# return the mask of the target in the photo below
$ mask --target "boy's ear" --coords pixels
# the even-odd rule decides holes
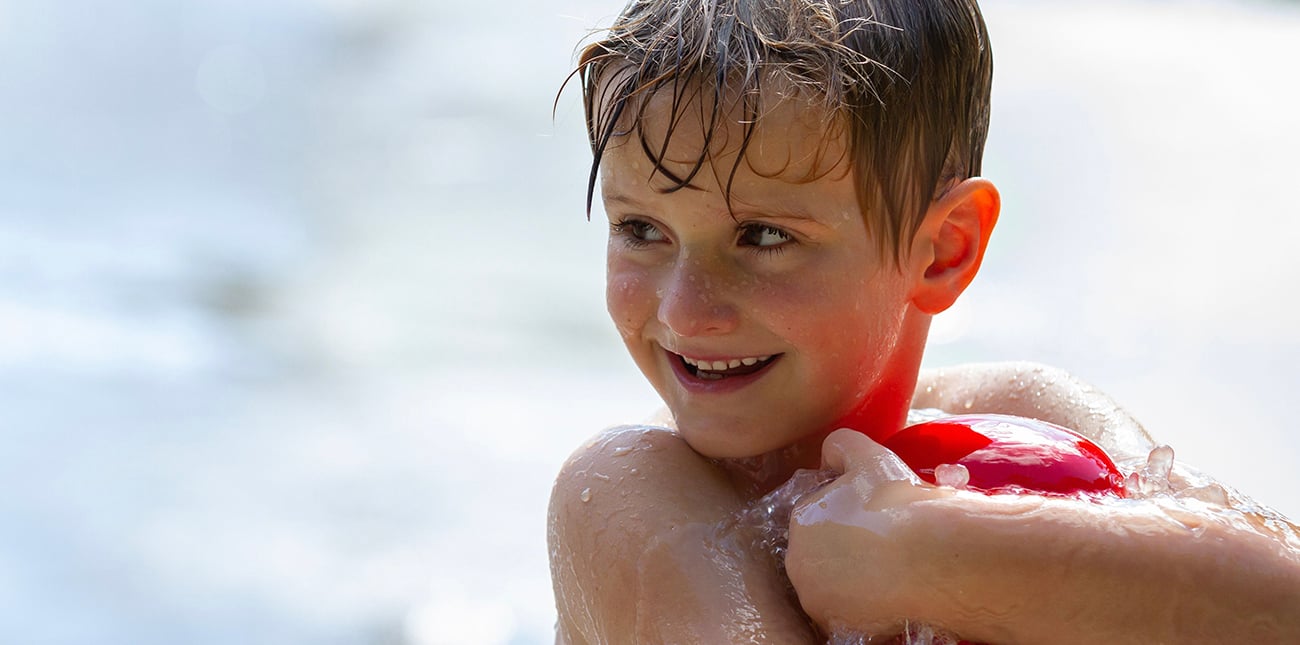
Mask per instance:
[[[913,282],[912,303],[927,314],[937,314],[949,308],[975,277],[1000,211],[1000,195],[992,182],[982,178],[969,178],[954,186],[930,205],[914,238],[908,263]]]

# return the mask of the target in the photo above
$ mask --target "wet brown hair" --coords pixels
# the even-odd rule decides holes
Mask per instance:
[[[663,91],[671,92],[669,125],[662,142],[652,147],[641,132],[639,143],[659,174],[670,180],[672,190],[683,189],[706,163],[723,121],[739,107],[743,136],[737,161],[726,180],[726,196],[761,115],[760,104],[776,79],[823,100],[826,111],[841,127],[827,131],[835,137],[847,126],[850,160],[857,179],[859,200],[869,229],[884,249],[891,245],[901,253],[931,201],[954,180],[979,175],[988,124],[992,62],[986,27],[975,0],[631,0],[603,38],[582,50],[578,66],[593,157],[586,202],[590,213],[599,165],[610,142],[638,131],[649,98]],[[703,109],[704,145],[686,176],[677,176],[664,167],[663,159],[674,129],[693,100],[693,110]]]

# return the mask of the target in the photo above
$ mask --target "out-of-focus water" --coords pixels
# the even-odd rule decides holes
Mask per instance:
[[[576,92],[551,103],[585,29],[607,23],[618,2],[586,0],[484,6],[441,0],[296,0],[274,3],[146,0],[109,6],[82,0],[0,4],[0,504],[0,630],[16,643],[548,643],[553,622],[543,525],[551,478],[570,449],[605,425],[642,419],[656,404],[603,317],[603,214],[583,217],[586,153]],[[1288,425],[1300,345],[1300,308],[1290,287],[1300,274],[1288,251],[1300,244],[1300,214],[1291,196],[1300,145],[1294,61],[1300,59],[1300,9],[1280,2],[1063,2],[988,0],[985,7],[997,54],[994,120],[985,171],[1001,185],[1006,206],[984,273],[961,304],[938,321],[929,363],[1026,358],[1064,366],[1116,396],[1186,460],[1295,517],[1300,440]]]

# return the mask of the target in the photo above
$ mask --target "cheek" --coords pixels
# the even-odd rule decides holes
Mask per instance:
[[[774,296],[784,302],[781,319],[772,321],[784,327],[786,339],[814,359],[811,368],[821,373],[821,377],[844,383],[861,383],[874,380],[879,369],[899,342],[905,305],[900,288],[893,276],[879,276],[870,281],[829,279],[819,282],[807,282],[800,288],[783,289]]]
[[[810,272],[800,272],[790,276],[760,276],[743,282],[736,291],[742,296],[737,300],[745,304],[745,313],[769,331],[795,344],[799,344],[825,337],[826,319],[833,315],[827,310],[842,302],[844,294],[837,291],[830,281],[820,280],[818,274]]]
[[[862,326],[878,309],[873,301],[870,286],[859,280],[846,280],[833,271],[803,272],[798,279],[768,281],[757,289],[752,300],[755,312],[761,312],[770,328],[796,344],[816,346],[840,344],[846,338],[856,337],[865,331]]]
[[[636,334],[645,324],[651,312],[655,311],[654,288],[645,272],[618,260],[611,258],[607,266],[606,295],[607,309],[616,327],[625,339]]]

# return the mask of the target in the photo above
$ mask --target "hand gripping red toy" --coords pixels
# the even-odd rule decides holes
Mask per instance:
[[[925,481],[936,484],[936,468],[949,463],[964,466],[970,476],[965,487],[987,493],[1023,493],[1071,496],[1124,495],[1124,479],[1109,456],[1092,441],[1066,428],[1040,420],[1004,415],[981,414],[948,417],[909,426],[886,439],[882,444],[895,453]]]
[[[1025,493],[1066,496],[1125,496],[1124,479],[1109,456],[1091,440],[1055,424],[1029,418],[987,414],[948,417],[908,426],[884,441],[883,445],[895,453],[924,480],[932,484],[937,482],[936,470],[946,465],[963,465],[969,476],[965,487],[987,493]],[[957,640],[958,645],[980,645],[971,641]],[[893,642],[912,642],[909,638],[900,637]]]

